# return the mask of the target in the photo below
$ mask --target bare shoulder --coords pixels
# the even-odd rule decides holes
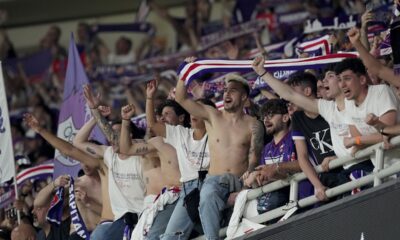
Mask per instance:
[[[249,127],[250,129],[257,128],[261,128],[262,130],[263,124],[261,122],[254,117],[247,115],[245,115],[244,119]]]
[[[147,139],[147,143],[148,143],[158,150],[159,150],[159,148],[163,146],[165,143],[163,137],[159,136],[157,136],[152,138],[148,140]]]
[[[207,121],[212,122],[214,118],[215,119],[219,117],[222,116],[222,112],[216,108],[212,107],[213,106],[204,105],[204,107],[207,112],[209,116],[209,119],[204,119]]]

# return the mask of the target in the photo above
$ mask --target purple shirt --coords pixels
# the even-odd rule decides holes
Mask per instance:
[[[289,131],[276,145],[273,140],[265,146],[262,153],[261,164],[263,165],[294,161],[297,161],[297,156],[294,142],[292,136],[292,131]],[[313,195],[313,188],[310,182],[307,179],[299,182],[299,193],[298,195],[300,199]]]
[[[297,160],[297,157],[291,131],[289,131],[276,145],[273,140],[264,147],[260,164],[264,165],[277,163],[286,162]]]

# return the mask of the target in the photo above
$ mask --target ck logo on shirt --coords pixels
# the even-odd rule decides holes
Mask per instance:
[[[323,130],[322,131],[314,132],[314,137],[310,139],[310,142],[312,146],[315,150],[320,150],[322,155],[328,152],[333,151],[333,147],[331,143],[330,145],[327,141],[326,136],[327,138],[327,133],[329,130],[329,128]]]

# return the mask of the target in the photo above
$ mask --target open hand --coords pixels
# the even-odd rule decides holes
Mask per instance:
[[[90,85],[86,84],[88,85],[84,85],[83,89],[84,93],[84,96],[89,107],[89,108],[94,109],[95,109],[99,106],[100,98],[100,94],[97,94],[97,96],[94,96],[91,88]]]

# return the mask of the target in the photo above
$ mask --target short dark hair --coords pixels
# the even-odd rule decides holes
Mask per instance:
[[[331,63],[329,64],[324,68],[323,73],[325,76],[326,72],[330,71],[337,72],[335,71],[336,65],[336,63]]]
[[[121,36],[120,39],[121,40],[122,40],[128,45],[128,49],[131,50],[132,46],[132,42],[130,38],[129,40],[129,38],[125,36]]]
[[[287,103],[285,100],[281,99],[271,99],[269,100],[261,106],[260,115],[263,118],[266,114],[270,113],[279,114],[288,114]]]
[[[354,72],[355,74],[360,75],[365,75],[367,74],[366,69],[364,65],[361,60],[362,59],[356,58],[347,58],[336,64],[335,70],[336,74],[340,74],[345,71],[348,70],[350,70]]]
[[[313,74],[305,72],[297,72],[290,75],[287,83],[291,86],[297,86],[310,87],[311,89],[312,94],[315,96],[317,95],[317,80],[315,76]]]
[[[162,111],[165,107],[169,107],[173,108],[174,111],[177,116],[179,116],[184,115],[184,119],[183,126],[186,127],[190,127],[190,116],[188,112],[178,103],[174,100],[167,99],[160,105],[159,109]]]
[[[131,120],[129,126],[131,137],[133,139],[143,139],[145,135],[146,131],[142,129],[137,127]],[[120,119],[116,119],[118,120],[112,120],[111,122],[111,126],[118,124],[122,124],[122,120]]]

